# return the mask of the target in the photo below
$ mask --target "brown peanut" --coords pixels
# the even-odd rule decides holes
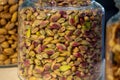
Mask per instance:
[[[0,0],[0,5],[4,5],[7,4],[7,0]]]
[[[3,34],[7,34],[7,30],[3,28],[0,28],[0,35]]]
[[[11,63],[11,60],[10,59],[6,59],[4,62],[5,65],[7,65]]]
[[[11,14],[9,13],[1,12],[0,15],[1,18],[10,19],[11,18]]]
[[[5,8],[2,6],[0,6],[0,12]]]
[[[4,48],[8,48],[9,47],[9,43],[7,41],[2,43],[1,42],[1,47]]]
[[[4,35],[0,35],[0,43],[4,41],[5,41],[5,39]]]
[[[18,3],[17,2],[17,0],[8,0],[8,4],[11,5]],[[20,0],[20,1],[21,1],[22,0]]]
[[[10,55],[14,54],[14,50],[11,48],[5,48],[4,51],[5,56],[6,55]]]
[[[9,30],[13,29],[15,25],[13,24],[15,23],[10,23],[10,22],[4,27],[8,30]]]
[[[8,24],[7,23],[5,19],[1,19],[0,22],[1,26],[2,25]]]
[[[7,59],[8,57],[6,55],[0,54],[0,61],[3,61]]]
[[[17,21],[17,12],[14,12],[11,19],[11,23],[12,21],[13,23]]]
[[[14,4],[16,5],[12,5],[9,10],[10,13],[15,13],[13,12],[17,11],[18,7],[18,4]]]

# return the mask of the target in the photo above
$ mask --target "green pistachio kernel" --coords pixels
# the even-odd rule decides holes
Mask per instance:
[[[82,26],[82,29],[85,30],[90,30],[91,26],[91,23],[89,22],[85,22],[84,26]]]
[[[70,65],[69,65],[64,65],[60,67],[60,70],[62,71],[66,71],[72,68],[71,67]]]
[[[31,34],[31,29],[29,27],[26,34],[27,38],[29,38]]]

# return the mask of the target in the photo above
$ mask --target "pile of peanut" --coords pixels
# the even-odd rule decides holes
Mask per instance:
[[[117,22],[111,25],[108,25],[107,28],[107,40],[109,43],[107,45],[107,51],[106,60],[107,66],[106,64],[107,68],[106,67],[107,70],[106,71],[107,75],[106,73],[107,77],[107,80],[120,80],[120,22]]]
[[[96,9],[95,10],[91,9],[82,10],[72,9],[65,9],[61,8],[60,10],[48,8],[41,9],[43,8],[36,8],[26,7],[22,9],[20,11],[20,16],[19,21],[20,19],[19,34],[19,56],[19,76],[27,80],[98,80],[100,76],[101,70],[102,56],[101,58],[102,52],[102,33],[101,35],[102,29],[102,12]]]
[[[18,21],[17,17],[18,19],[18,5],[19,7],[18,2],[18,0],[0,0],[0,65],[16,64],[17,62],[17,39],[18,41],[17,36]]]

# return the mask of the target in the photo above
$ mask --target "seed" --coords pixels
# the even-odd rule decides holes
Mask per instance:
[[[50,29],[46,29],[46,32],[48,36],[54,36],[54,34]]]
[[[18,15],[17,14],[19,13],[15,12],[14,12],[11,19],[11,23],[12,21],[13,23],[17,21],[17,17]]]
[[[60,23],[64,23],[65,22],[65,18],[61,18],[56,22]]]
[[[50,19],[51,22],[55,22],[62,16],[58,13],[57,13],[53,15],[52,15]]]
[[[6,48],[10,47],[9,46],[8,42],[3,42],[1,45],[1,47]]]
[[[35,33],[40,29],[37,27],[36,27],[30,32],[34,34]]]
[[[64,71],[63,72],[68,70],[72,68],[71,67],[70,65],[64,65],[60,67],[60,71]]]
[[[58,57],[60,53],[58,52],[55,53],[50,56],[51,59],[54,59]]]
[[[8,55],[14,54],[14,50],[11,48],[5,48],[4,51],[5,53],[3,54]]]
[[[3,34],[7,34],[7,30],[3,28],[1,28],[0,31],[0,35]]]
[[[56,62],[61,62],[65,60],[65,58],[63,57],[58,57],[57,59],[56,57]]]
[[[31,29],[29,27],[26,33],[27,38],[29,38],[31,35]]]

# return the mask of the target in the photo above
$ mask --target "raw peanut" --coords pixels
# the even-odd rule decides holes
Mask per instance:
[[[17,41],[17,35],[11,35],[11,38],[16,41]]]
[[[10,44],[13,44],[14,43],[13,40],[8,40],[9,45]]]
[[[3,65],[3,61],[0,60],[0,65]]]
[[[5,37],[2,35],[0,35],[0,43],[4,41],[5,41]]]
[[[18,56],[17,52],[12,55],[10,55],[10,58],[17,58],[17,54]]]
[[[5,19],[1,19],[0,21],[1,25],[3,25],[7,24],[7,23]]]
[[[11,5],[18,3],[17,2],[17,0],[8,0],[8,4]],[[20,1],[21,1],[22,0],[20,0]]]
[[[11,22],[15,23],[17,20],[17,14],[19,13],[15,12],[14,12],[11,19]]]
[[[4,27],[8,30],[9,30],[13,29],[15,25],[13,24],[15,23],[10,23],[9,21],[8,24]]]
[[[0,6],[0,12],[5,8],[2,6]]]
[[[0,0],[0,5],[6,5],[7,4],[7,0]]]
[[[0,61],[3,61],[7,59],[8,57],[6,55],[0,54]]]
[[[5,48],[4,51],[5,56],[6,55],[10,55],[14,54],[14,50],[11,48]]]
[[[18,4],[14,4],[16,5],[12,5],[9,10],[10,13],[12,13],[16,12],[18,8]]]
[[[18,59],[16,58],[12,58],[11,63],[14,64],[18,62]]]
[[[11,14],[9,13],[0,13],[0,17],[2,18],[9,19],[11,18]]]
[[[0,28],[0,35],[3,34],[7,34],[7,30],[4,28]]]
[[[6,59],[4,62],[5,65],[7,65],[11,63],[11,59]]]
[[[8,12],[9,8],[9,5],[4,5],[4,12]]]
[[[16,49],[17,47],[17,42],[16,42],[10,46],[12,47],[10,48]]]
[[[14,35],[12,34],[15,34],[17,30],[15,29],[11,30],[10,31],[9,29],[8,34]]]
[[[1,42],[1,47],[4,48],[8,48],[9,47],[9,43],[7,42],[3,42],[2,44]]]

